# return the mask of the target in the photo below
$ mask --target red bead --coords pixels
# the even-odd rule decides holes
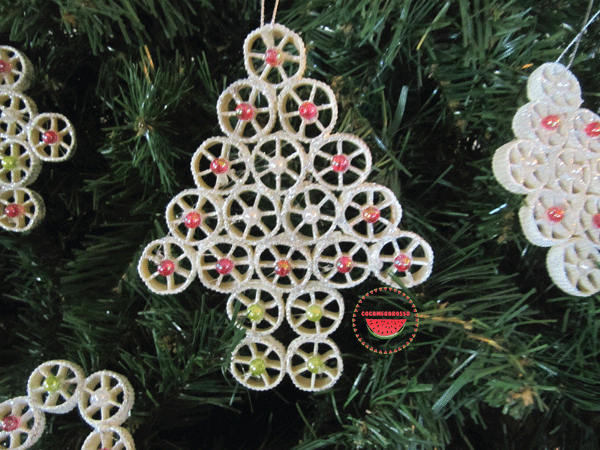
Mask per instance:
[[[351,257],[345,256],[343,256],[338,259],[336,263],[336,267],[338,271],[339,272],[343,274],[349,273],[352,270],[353,266],[353,262]]]
[[[600,214],[597,214],[593,216],[592,220],[592,224],[593,224],[595,228],[600,228]]]
[[[216,265],[216,269],[219,274],[223,275],[228,274],[232,271],[234,267],[234,263],[231,259],[223,258],[218,261]]]
[[[3,431],[10,432],[16,430],[20,425],[20,418],[15,416],[11,414],[9,414],[3,418],[0,427]]]
[[[316,105],[311,102],[305,102],[300,105],[298,110],[299,114],[304,120],[308,121],[312,121],[316,119],[318,115],[318,111]]]
[[[283,60],[283,55],[281,51],[277,49],[268,49],[265,53],[265,62],[271,66],[275,67],[281,64]]]
[[[49,145],[58,142],[59,138],[58,134],[54,131],[53,130],[49,130],[42,134],[42,139],[44,143]]]
[[[394,266],[398,271],[403,272],[407,271],[410,267],[412,263],[412,261],[410,257],[405,254],[399,254],[394,260]]]
[[[24,213],[24,209],[21,205],[14,203],[6,206],[4,210],[4,214],[9,217],[12,218],[18,217]]]
[[[4,60],[0,60],[0,73],[5,74],[5,73],[9,73],[12,69],[12,63],[11,65],[10,61]]]
[[[598,122],[592,122],[586,126],[585,130],[584,130],[587,135],[591,137],[596,137],[600,136],[600,123]]]
[[[362,212],[363,219],[368,223],[374,223],[378,221],[380,217],[380,209],[374,206],[369,206],[365,208],[364,208]]]
[[[175,264],[173,261],[169,260],[164,260],[159,264],[158,269],[157,269],[160,275],[167,276],[172,275],[175,271]]]
[[[210,165],[210,168],[213,173],[218,175],[223,174],[229,169],[229,163],[226,159],[222,158],[217,158],[212,161]]]
[[[346,156],[341,154],[333,156],[331,164],[333,172],[334,171],[340,173],[346,172],[349,168],[350,162]]]
[[[556,115],[551,115],[544,117],[541,122],[541,124],[545,129],[553,131],[557,129],[559,127],[560,123],[560,118]]]
[[[192,211],[187,214],[184,219],[184,223],[187,228],[194,229],[198,227],[201,223],[201,216],[198,212]]]
[[[275,272],[278,276],[283,277],[287,276],[289,273],[291,269],[291,264],[286,260],[281,260],[276,263],[276,265]]]
[[[558,223],[559,222],[563,219],[565,212],[563,208],[557,207],[552,207],[547,210],[547,214],[548,220],[549,220],[554,223]]]
[[[247,103],[241,103],[236,106],[235,110],[236,114],[240,120],[247,121],[252,120],[256,116],[256,112],[255,108],[251,105]]]

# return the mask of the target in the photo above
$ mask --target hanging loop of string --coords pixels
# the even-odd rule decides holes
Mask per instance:
[[[265,13],[265,0],[261,0],[261,20],[260,25],[261,29],[264,25]],[[271,23],[271,25],[274,25],[278,7],[279,3],[279,0],[276,0],[274,7],[273,12]]]
[[[573,62],[577,52],[579,44],[583,35],[589,26],[600,14],[600,9],[588,20],[589,15],[590,15],[593,3],[593,0],[591,0],[588,6],[588,8],[582,29],[569,44],[557,59],[556,62],[558,63],[564,56],[573,45],[575,45],[575,49],[570,57],[567,67],[569,69]]]

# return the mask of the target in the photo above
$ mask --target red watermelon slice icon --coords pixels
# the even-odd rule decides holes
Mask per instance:
[[[367,325],[370,332],[376,337],[383,339],[389,339],[394,337],[400,333],[405,324],[407,319],[395,319],[383,318],[379,319],[371,318],[366,318]]]

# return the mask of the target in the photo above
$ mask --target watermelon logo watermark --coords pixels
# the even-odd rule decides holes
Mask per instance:
[[[360,343],[369,350],[381,354],[391,354],[400,351],[408,346],[414,338],[418,329],[419,319],[417,310],[411,299],[403,292],[394,288],[379,288],[373,290],[361,297],[354,310],[352,318],[353,330]]]

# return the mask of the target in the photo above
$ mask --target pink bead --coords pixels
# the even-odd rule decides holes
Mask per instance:
[[[394,260],[394,266],[398,271],[403,272],[407,271],[410,267],[412,263],[412,261],[410,257],[405,254],[399,254]]]
[[[348,159],[345,155],[340,154],[338,155],[333,156],[331,164],[332,168],[332,170],[338,173],[342,173],[347,171],[349,167],[350,163]]]
[[[9,73],[12,69],[12,63],[11,65],[10,61],[4,60],[0,60],[0,73],[5,74],[5,73]]]
[[[159,264],[158,269],[157,269],[160,275],[167,276],[172,275],[175,271],[175,264],[173,261],[169,260],[164,260]]]
[[[281,260],[276,263],[276,265],[275,272],[278,276],[283,277],[287,276],[289,273],[291,269],[291,264],[286,260]]]
[[[3,431],[10,432],[16,430],[20,425],[20,418],[15,416],[11,414],[9,414],[3,418],[0,427]]]
[[[556,130],[559,127],[560,123],[560,117],[556,115],[551,115],[544,117],[541,122],[541,125],[546,129],[552,131]]]
[[[42,139],[44,143],[49,145],[58,142],[59,138],[58,134],[54,131],[53,130],[49,130],[42,134]]]
[[[241,103],[236,106],[235,110],[236,114],[240,120],[247,121],[252,120],[256,115],[256,111],[254,107],[248,103]]]
[[[596,137],[600,136],[600,123],[598,122],[592,122],[586,126],[585,130],[584,130],[587,135],[591,137]]]
[[[600,228],[600,214],[597,214],[593,216],[592,220],[592,224],[593,224],[595,228]]]
[[[342,256],[337,260],[336,265],[337,271],[343,274],[349,273],[352,270],[353,266],[353,262],[351,257],[346,256]]]
[[[374,223],[378,221],[380,217],[380,209],[374,206],[369,206],[365,208],[364,208],[362,212],[363,219],[368,223]]]
[[[549,220],[554,223],[558,223],[559,222],[563,219],[565,212],[563,208],[557,207],[552,207],[547,210],[547,214],[548,220]]]
[[[226,159],[222,158],[217,158],[212,161],[210,165],[210,168],[213,173],[218,175],[223,174],[229,169],[229,163]]]
[[[192,211],[187,214],[184,219],[184,223],[187,228],[193,229],[197,228],[200,224],[202,219],[201,220],[201,216],[198,212]]]
[[[4,214],[9,217],[12,218],[18,217],[24,213],[24,209],[21,205],[14,203],[6,206],[4,210]]]
[[[283,55],[281,51],[277,49],[268,49],[265,53],[265,62],[271,66],[275,67],[281,64],[283,60]]]
[[[218,261],[216,265],[216,269],[219,274],[223,275],[228,274],[232,271],[234,267],[234,263],[231,259],[223,258]]]
[[[312,121],[316,119],[318,115],[318,111],[316,105],[311,102],[305,102],[300,105],[298,110],[299,114],[304,120],[308,121]]]

